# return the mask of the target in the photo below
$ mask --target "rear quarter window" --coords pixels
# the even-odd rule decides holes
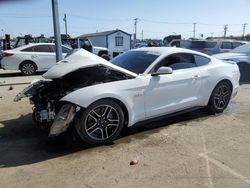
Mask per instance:
[[[197,66],[203,66],[208,64],[212,61],[208,58],[203,56],[198,55],[194,55],[195,61]]]
[[[46,52],[44,53],[49,52],[50,54],[51,50],[49,45],[37,45],[39,46],[34,46],[34,52]]]
[[[190,45],[190,48],[198,49],[205,48],[214,48],[216,46],[217,42],[203,41],[192,41]]]
[[[237,42],[233,42],[233,49],[240,46],[244,44],[244,43]]]
[[[230,42],[222,42],[221,49],[233,49],[232,43]]]
[[[34,48],[33,47],[30,47],[26,48],[20,51],[27,52],[34,52]]]
[[[51,51],[50,46],[48,45],[37,45],[39,46],[34,46],[26,48],[20,51],[27,52],[45,52],[50,53]]]

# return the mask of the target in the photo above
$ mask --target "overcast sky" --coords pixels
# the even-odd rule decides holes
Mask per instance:
[[[137,38],[141,38],[142,29],[144,38],[157,38],[161,39],[165,36],[176,33],[177,34],[182,34],[185,38],[192,37],[193,23],[197,23],[196,29],[197,35],[202,34],[205,36],[215,35],[213,36],[223,36],[223,25],[228,24],[228,35],[242,35],[242,23],[250,23],[250,0],[119,0],[58,0],[59,4],[60,23],[61,27],[61,33],[65,33],[63,18],[64,13],[67,13],[68,23],[68,33],[72,36],[76,36],[87,33],[117,29],[121,29],[129,33],[134,33],[134,18],[139,18],[137,30]],[[36,36],[42,34],[49,36],[53,35],[52,13],[51,6],[51,0],[18,0],[14,1],[6,0],[0,0],[0,35],[4,33],[9,33],[14,36],[29,34]],[[246,33],[250,33],[250,24],[246,28]]]

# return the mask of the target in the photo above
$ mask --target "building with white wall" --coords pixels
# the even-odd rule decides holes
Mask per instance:
[[[131,49],[131,34],[125,32],[121,30],[117,29],[118,30],[113,30],[109,31],[92,33],[88,34],[84,34],[77,37],[76,38],[80,39],[87,38],[92,42],[93,46],[96,46],[108,48],[110,53],[111,57],[114,57],[121,53],[125,52]]]

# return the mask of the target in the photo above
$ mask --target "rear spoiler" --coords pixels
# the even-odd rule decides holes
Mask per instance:
[[[222,60],[223,62],[233,64],[238,64],[234,61],[230,60]]]

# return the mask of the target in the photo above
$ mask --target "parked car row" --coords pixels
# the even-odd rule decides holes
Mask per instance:
[[[174,39],[167,45],[170,47],[178,47],[185,48],[197,51],[210,55],[222,53],[231,51],[231,50],[236,48],[240,46],[249,43],[245,41],[225,40],[221,40],[223,39],[217,40],[188,40]]]

